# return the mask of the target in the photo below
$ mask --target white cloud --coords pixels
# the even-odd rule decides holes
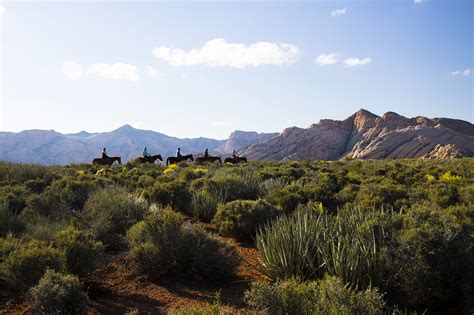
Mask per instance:
[[[473,73],[472,69],[468,68],[464,70],[458,70],[451,73],[451,75],[456,76],[458,75],[463,76],[468,76],[472,74]]]
[[[329,65],[337,63],[339,58],[339,54],[335,53],[326,54],[322,53],[314,61],[320,65]]]
[[[372,59],[367,57],[362,59],[354,57],[349,57],[351,58],[347,58],[344,62],[346,66],[347,67],[351,67],[368,64],[372,62]]]
[[[232,126],[232,123],[231,122],[223,121],[216,121],[211,123],[212,126],[221,127],[225,127]]]
[[[174,66],[182,66],[205,65],[216,67],[223,67],[225,66],[242,69],[248,66],[273,65],[291,64],[297,61],[300,53],[299,48],[293,45],[285,43],[257,42],[247,46],[241,43],[229,43],[220,37],[206,42],[202,47],[189,50],[163,46],[154,48],[153,55],[157,58],[165,61]]]
[[[158,77],[158,73],[159,74],[157,70],[154,67],[148,66],[145,69],[145,73],[151,77],[154,78]]]
[[[116,80],[121,80],[136,81],[140,79],[140,75],[136,66],[128,64],[122,63],[107,64],[103,63],[96,63],[98,64],[93,64],[88,67],[86,71],[88,75],[95,75],[104,78]]]
[[[83,69],[82,65],[76,62],[72,61],[67,61],[63,63],[62,67],[62,71],[65,77],[72,80],[76,80],[81,78],[83,74]]]
[[[427,1],[425,0],[414,0],[415,5],[416,4],[419,4]]]
[[[86,67],[82,66],[80,63],[73,61],[65,61],[62,66],[62,71],[66,78],[73,80],[77,80],[83,77],[88,76],[96,76],[109,79],[120,80],[124,80],[135,81],[139,80],[140,76],[139,72],[137,67],[133,65],[122,63],[107,64],[103,63],[98,63],[90,65]]]
[[[347,12],[347,8],[342,8],[344,9],[338,9],[331,12],[331,16],[336,17],[336,16],[345,15]]]

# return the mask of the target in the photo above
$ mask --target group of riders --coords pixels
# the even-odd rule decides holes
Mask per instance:
[[[142,157],[146,159],[152,157],[150,153],[148,151],[147,147],[144,147],[142,154]],[[111,158],[107,155],[107,151],[105,147],[102,150],[102,160],[107,160]],[[234,148],[232,155],[232,156],[235,161],[239,161],[240,158],[235,149]],[[180,159],[184,157],[181,153],[181,149],[179,146],[176,152],[176,158]],[[204,159],[208,159],[210,157],[209,152],[207,147],[204,152]]]

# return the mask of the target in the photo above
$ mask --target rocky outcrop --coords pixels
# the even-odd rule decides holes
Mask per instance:
[[[239,150],[253,144],[261,142],[274,137],[278,135],[278,133],[262,133],[243,131],[238,130],[231,133],[228,140],[226,141],[215,150],[215,151],[223,154],[227,154],[232,153],[234,149]]]
[[[381,117],[362,109],[343,121],[337,121],[324,119],[306,129],[293,127],[286,129],[278,136],[250,146],[240,153],[251,159],[273,159],[277,160],[292,159],[310,159],[335,160],[345,157],[372,159],[419,158],[447,158],[463,156],[474,156],[474,126],[468,122],[459,120],[444,118],[437,118],[431,119],[424,117],[407,118],[392,112],[386,113]]]

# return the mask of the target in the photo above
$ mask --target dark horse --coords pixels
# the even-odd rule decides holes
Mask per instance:
[[[190,155],[184,155],[180,157],[172,156],[167,158],[166,165],[179,163],[180,162],[185,161],[189,159],[192,161],[194,161],[194,158],[192,154],[188,154]]]
[[[223,161],[226,163],[230,163],[235,164],[242,162],[247,163],[245,162],[249,162],[248,161],[246,157],[239,157],[233,158],[235,157],[229,157],[231,158],[227,158]]]
[[[163,161],[162,157],[159,153],[158,155],[156,155],[145,157],[139,157],[138,159],[139,163],[148,163],[153,164],[158,158],[161,161]]]
[[[212,163],[217,161],[221,163],[222,163],[222,161],[220,157],[216,156],[210,156],[206,157],[202,156],[203,157],[197,157],[196,159],[196,163],[201,163],[210,162]]]
[[[107,165],[111,166],[116,160],[120,165],[121,163],[121,157],[105,157],[103,158],[97,158],[93,159],[92,164]]]

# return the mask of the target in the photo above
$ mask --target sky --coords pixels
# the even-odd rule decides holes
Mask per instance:
[[[276,132],[290,126],[306,127],[322,119],[344,119],[362,107],[378,115],[391,111],[407,116],[448,117],[474,122],[473,87],[473,0],[309,1],[231,1],[211,2],[111,1],[67,1],[0,1],[0,131],[18,131],[28,129],[46,129],[69,133],[85,130],[91,132],[110,131],[126,124],[179,137],[206,137],[225,139],[234,130],[251,130],[261,132]]]

